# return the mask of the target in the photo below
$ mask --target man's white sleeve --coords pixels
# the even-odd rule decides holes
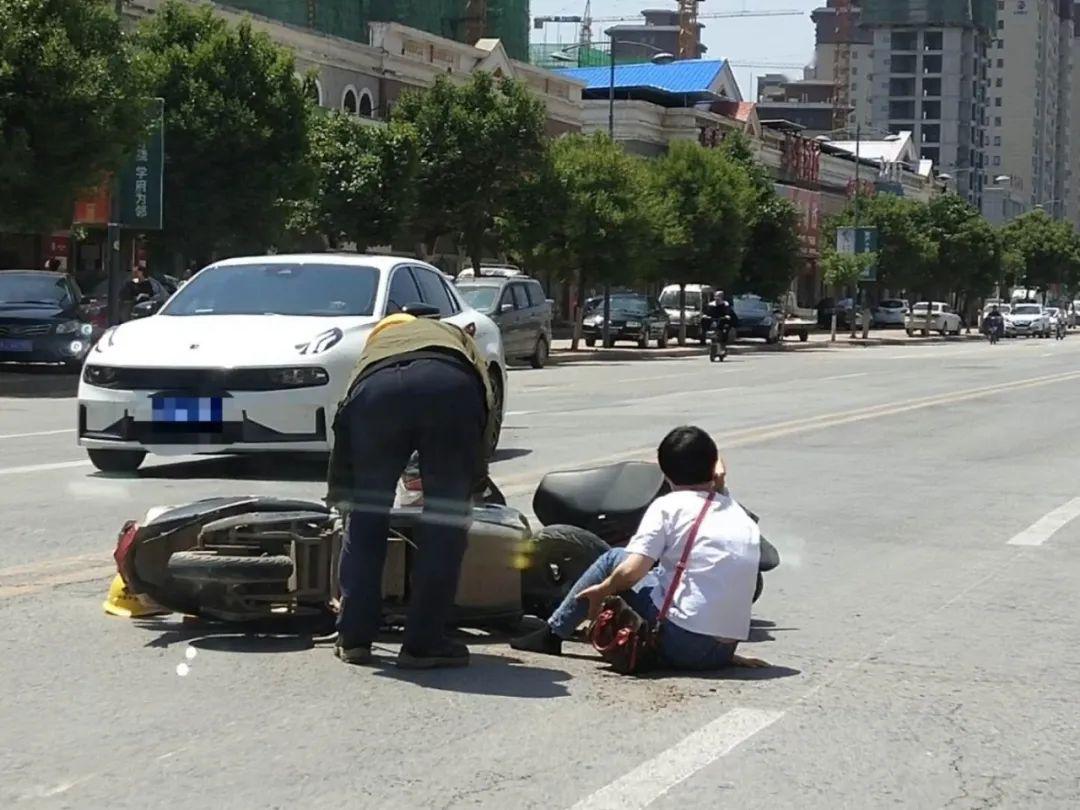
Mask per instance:
[[[651,504],[642,519],[637,531],[625,547],[628,552],[644,555],[655,561],[659,560],[668,542],[667,520],[663,507],[658,499]]]

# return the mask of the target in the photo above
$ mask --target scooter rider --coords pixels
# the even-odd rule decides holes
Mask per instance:
[[[396,485],[412,454],[418,451],[425,493],[423,514],[415,538],[417,551],[412,573],[412,592],[398,667],[413,669],[468,665],[468,647],[445,636],[466,547],[472,495],[477,481],[486,478],[487,449],[492,446],[496,421],[495,400],[487,367],[472,338],[454,325],[401,313],[388,316],[375,326],[360,358],[355,377],[334,421],[335,441],[330,460],[327,501],[349,516],[340,562],[341,605],[335,654],[347,663],[364,664],[372,661],[371,647],[381,623],[383,571]]]
[[[984,328],[988,336],[993,336],[1000,337],[1004,331],[1004,319],[997,306],[994,306],[984,319]]]
[[[703,312],[704,317],[708,319],[712,329],[716,331],[716,339],[725,345],[728,341],[730,330],[737,325],[737,319],[733,307],[725,298],[722,289],[715,292],[713,301],[706,305]]]

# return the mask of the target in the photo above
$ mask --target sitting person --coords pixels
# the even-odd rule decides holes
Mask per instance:
[[[674,490],[652,502],[628,546],[607,551],[582,576],[543,628],[511,641],[513,649],[559,655],[562,641],[570,639],[585,617],[594,618],[604,597],[619,595],[650,624],[656,620],[694,522],[714,490],[717,494],[703,519],[658,643],[661,663],[674,669],[711,670],[729,665],[764,666],[764,662],[734,656],[739,641],[748,639],[752,601],[759,567],[760,534],[756,524],[724,489],[724,475],[715,443],[705,431],[696,427],[679,427],[669,433],[658,447],[659,464]]]

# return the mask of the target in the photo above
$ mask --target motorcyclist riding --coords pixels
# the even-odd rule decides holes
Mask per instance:
[[[713,301],[704,307],[703,316],[707,319],[711,329],[715,331],[717,340],[723,345],[727,344],[730,332],[737,324],[737,319],[733,307],[725,298],[722,289],[715,292]]]
[[[997,306],[994,306],[991,311],[985,316],[984,323],[984,328],[988,336],[993,340],[999,338],[1004,332],[1004,319]]]

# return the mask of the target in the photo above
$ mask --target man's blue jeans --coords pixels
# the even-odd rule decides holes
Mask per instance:
[[[737,647],[737,642],[723,642],[711,637],[682,629],[669,620],[664,625],[660,634],[660,657],[665,664],[675,669],[696,670],[714,670],[729,665]],[[570,638],[576,629],[587,616],[587,602],[577,600],[577,595],[585,588],[603,582],[627,556],[628,552],[622,548],[614,548],[601,555],[573,586],[568,596],[547,621],[553,633],[564,640]],[[660,587],[655,574],[650,571],[632,590],[618,594],[647,621],[654,622],[659,612],[653,601],[653,591]]]

